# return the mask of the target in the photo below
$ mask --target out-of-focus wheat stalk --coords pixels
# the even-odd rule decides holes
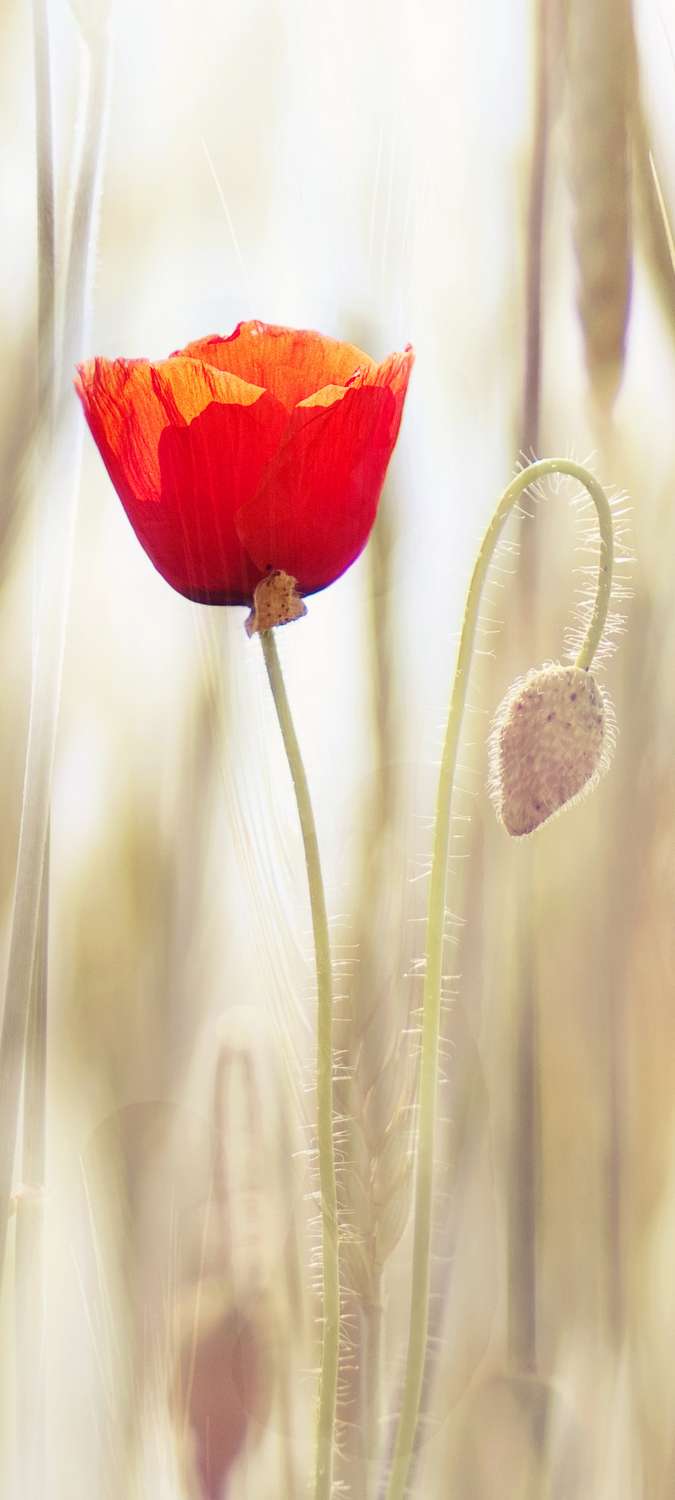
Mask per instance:
[[[382,504],[370,545],[368,647],[375,736],[375,785],[363,811],[360,833],[355,972],[349,977],[346,1028],[346,1076],[337,1083],[338,1113],[345,1119],[346,1165],[340,1177],[345,1295],[355,1303],[350,1318],[352,1378],[341,1416],[349,1426],[345,1441],[353,1466],[345,1470],[345,1481],[366,1500],[378,1458],[382,1393],[382,1333],[386,1302],[383,1283],[384,1268],[408,1223],[411,1189],[410,1117],[413,1091],[406,1007],[401,999],[404,926],[404,873],[397,858],[394,837],[396,818],[401,812],[395,765],[395,706],[391,667],[393,647],[391,573],[392,535],[391,504]]]
[[[17,1114],[29,1003],[35,963],[49,815],[51,784],[65,632],[75,502],[81,440],[81,423],[74,407],[56,426],[50,465],[39,472],[41,521],[39,587],[28,743],[13,919],[0,1050],[0,1266],[3,1262],[17,1129]],[[92,202],[97,199],[108,88],[100,86],[91,97],[87,125],[87,193]],[[93,249],[92,237],[77,253],[83,272],[76,285],[71,283],[75,306],[65,309],[65,318],[81,330],[86,322],[88,275]],[[109,72],[110,51],[102,37],[106,79]],[[88,213],[82,221],[91,229],[94,214]]]
[[[24,1056],[23,1178],[27,1188],[18,1194],[16,1227],[18,1455],[26,1496],[41,1495],[44,1487],[42,1223],[45,1162],[45,1123],[47,1068],[49,817],[52,771],[69,586],[70,554],[79,458],[72,417],[63,418],[58,406],[59,376],[56,343],[56,291],[57,281],[49,37],[46,6],[37,0],[34,9],[38,213],[38,466],[40,534],[38,538],[38,581],[31,708],[12,929],[0,1049],[0,1273],[3,1265]],[[91,216],[73,229],[86,237],[77,252],[80,274],[68,282],[64,325],[81,341],[88,307],[87,270],[92,254]],[[95,203],[107,90],[98,89],[91,119],[93,156],[89,172],[78,176],[85,201]],[[66,336],[63,348],[69,358],[75,349]]]
[[[601,412],[609,416],[622,378],[632,278],[632,253],[629,125],[635,87],[635,57],[631,0],[568,0],[568,70],[571,129],[570,181],[573,201],[575,242],[578,272],[578,301],[587,367],[592,392]]]
[[[6,411],[5,434],[0,451],[0,464],[3,480],[0,502],[0,588],[4,588],[11,578],[17,543],[23,532],[24,511],[21,502],[22,481],[31,444],[36,436],[35,387],[35,365],[33,354],[32,341],[23,338],[13,354],[11,388],[6,395]]]
[[[572,137],[572,185],[579,284],[578,300],[588,373],[604,442],[611,450],[613,433],[608,421],[623,372],[633,273],[632,146],[636,140],[639,178],[640,174],[639,109],[636,51],[631,0],[585,6],[579,0],[571,0],[569,23],[569,84]],[[605,1252],[607,1333],[618,1359],[625,1333],[626,1297],[625,1202],[627,1038],[625,1003],[617,943],[611,943],[611,961],[601,963],[598,996],[605,1015],[606,1055],[607,1157],[605,1203]],[[613,921],[609,912],[615,905],[616,856],[607,833],[608,880],[603,886],[600,931],[609,933]],[[635,630],[631,634],[631,649],[641,653]],[[620,828],[623,821],[618,812],[611,826]],[[632,714],[626,699],[624,718]]]
[[[637,227],[642,233],[662,306],[671,330],[671,337],[675,337],[675,245],[659,173],[650,143],[648,127],[642,101],[636,97],[632,117],[636,194],[640,211]]]
[[[45,1162],[49,902],[49,831],[46,827],[42,870],[38,877],[35,949],[28,984],[23,1087],[22,1184],[16,1199],[15,1242],[17,1417],[17,1466],[26,1500],[38,1500],[45,1486],[44,1277],[43,1231]],[[38,297],[37,302],[37,448],[40,477],[47,475],[54,437],[56,406],[56,237],[50,37],[46,0],[33,0],[36,148]]]
[[[92,304],[92,285],[95,263],[98,212],[112,62],[112,46],[108,26],[111,0],[73,0],[73,10],[79,24],[82,43],[82,105],[80,135],[80,156],[73,174],[64,286],[63,324],[60,397],[68,408],[72,402],[73,367],[83,358]],[[78,419],[78,432],[82,431],[82,423]]]
[[[536,1368],[537,1265],[536,1260],[538,1158],[539,1146],[536,981],[536,950],[533,939],[536,922],[534,917],[536,849],[526,848],[514,871],[514,967],[512,973],[512,1005],[515,1021],[513,1049],[512,1130],[506,1212],[507,1226],[507,1338],[509,1353],[517,1369],[532,1371]],[[534,114],[528,192],[524,312],[524,365],[518,446],[523,455],[536,456],[540,448],[541,379],[542,373],[544,263],[551,101],[553,10],[550,0],[539,0],[536,10]],[[522,671],[523,651],[539,655],[537,607],[541,549],[538,531],[533,526],[522,533],[519,583],[513,648]],[[511,851],[500,850],[500,864],[508,858]]]
[[[46,0],[33,0],[33,8],[37,190],[37,267],[38,277],[37,322],[38,412],[49,437],[53,423],[54,385],[56,358],[56,247],[51,68],[48,14]]]

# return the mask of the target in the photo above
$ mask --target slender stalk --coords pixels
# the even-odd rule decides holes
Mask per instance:
[[[51,786],[62,669],[82,427],[74,399],[68,408],[59,398],[50,468],[50,494],[43,506],[40,579],[22,813],[4,1008],[0,1038],[0,1276],[4,1265],[23,1064],[45,878]],[[95,205],[98,199],[110,69],[110,50],[103,39],[86,108],[83,158],[79,167],[76,199],[83,210],[73,221],[73,238],[69,266],[78,265],[77,275],[69,270],[65,322],[66,329],[76,328],[80,342],[88,319],[90,270],[93,263]],[[64,358],[75,358],[72,338],[64,334]],[[67,385],[62,373],[59,385],[61,399]],[[44,0],[36,14],[44,20]]]
[[[45,1446],[46,1396],[44,1351],[45,1329],[44,1246],[44,1200],[46,1141],[46,1097],[49,903],[48,898],[48,863],[46,858],[39,917],[38,942],[30,1001],[26,1046],[23,1113],[22,1172],[23,1189],[17,1198],[15,1233],[17,1420],[17,1460],[23,1500],[42,1500],[45,1490]]]
[[[533,149],[530,170],[527,228],[527,260],[525,282],[526,316],[525,335],[525,356],[522,404],[522,445],[525,453],[536,452],[538,445],[541,387],[542,341],[541,293],[542,289],[544,232],[549,126],[548,73],[548,16],[549,0],[539,0],[536,24],[536,86],[533,131]]]
[[[537,1361],[537,1189],[540,1166],[539,1115],[538,1018],[536,1002],[536,945],[532,940],[536,927],[536,851],[528,847],[517,867],[512,891],[515,959],[512,1001],[514,1008],[513,1107],[507,1213],[507,1335],[509,1352],[516,1368],[535,1370]],[[532,156],[530,165],[525,286],[525,353],[519,443],[520,452],[532,456],[540,450],[540,422],[542,354],[542,294],[549,135],[549,64],[551,17],[550,0],[537,0],[535,35],[535,85]],[[525,527],[521,546],[519,607],[516,625],[516,651],[538,639],[539,534],[536,527]]]
[[[107,105],[111,73],[111,50],[104,34],[85,42],[83,74],[84,112],[82,135],[82,151],[75,180],[70,227],[69,251],[65,279],[65,313],[61,361],[62,383],[61,398],[72,402],[72,382],[75,364],[82,358],[91,308],[91,285],[95,262],[93,251],[96,239],[96,224],[99,201],[99,185],[107,118]]]
[[[52,99],[47,0],[33,0],[34,79],[37,171],[37,259],[38,281],[37,320],[38,408],[43,430],[49,434],[53,421],[54,374],[55,366],[55,195],[53,154]]]
[[[22,1492],[28,1500],[39,1500],[45,1487],[44,1264],[44,1208],[48,984],[49,885],[49,832],[47,827],[42,871],[38,878],[36,949],[27,995],[27,1025],[22,1060],[20,1047],[16,1056],[17,1076],[23,1071],[22,1193],[17,1198],[15,1232],[15,1303],[17,1463]],[[52,451],[56,411],[56,280],[55,193],[50,42],[46,0],[33,0],[34,91],[35,97],[37,245],[37,441],[40,481],[44,482]]]
[[[332,1488],[334,1436],[338,1368],[340,1299],[339,1276],[337,1197],[333,1127],[333,1069],[332,1046],[333,1007],[332,970],[325,897],[315,823],[306,775],[288,701],[273,631],[265,631],[260,638],[268,677],[294,788],[303,841],[309,890],[316,963],[318,1006],[317,1031],[317,1120],[322,1230],[323,1302],[323,1329],[317,1429],[315,1500],[330,1500]]]
[[[605,493],[594,476],[578,464],[561,458],[535,462],[516,476],[501,497],[480,548],[468,590],[452,690],[438,787],[427,926],[427,958],[423,1006],[422,1047],[419,1086],[419,1108],[412,1277],[408,1350],[403,1399],[387,1494],[389,1500],[403,1500],[413,1453],[423,1381],[428,1330],[434,1158],[444,924],[451,807],[456,764],[483,588],[504,523],[523,492],[542,477],[556,473],[572,476],[586,488],[597,510],[600,535],[600,554],[596,600],[587,633],[575,665],[588,670],[604,629],[610,597],[613,559],[613,534],[611,512]]]
[[[365,1452],[369,1476],[374,1472],[380,1444],[380,1422],[383,1312],[382,1297],[382,1277],[375,1286],[373,1299],[366,1303],[363,1310],[364,1324],[363,1355],[365,1368],[364,1395]],[[370,1478],[367,1485],[370,1492]]]

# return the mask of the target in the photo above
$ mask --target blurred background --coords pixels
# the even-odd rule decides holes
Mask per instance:
[[[417,357],[398,445],[369,549],[278,641],[315,805],[334,943],[345,1326],[338,1494],[380,1495],[405,1349],[410,1258],[410,1159],[428,864],[438,761],[464,596],[476,548],[499,494],[524,454],[590,456],[601,481],[629,494],[626,629],[601,672],[620,723],[613,769],[591,798],[523,844],[507,840],[485,793],[487,725],[510,681],[531,666],[561,657],[589,560],[564,486],[511,531],[510,569],[491,613],[504,627],[480,642],[454,808],[432,1323],[425,1414],[411,1494],[466,1500],[663,1500],[675,1490],[673,1379],[675,1219],[675,804],[672,561],[675,539],[675,269],[667,222],[675,217],[675,11],[670,0],[478,0],[380,0],[321,7],[304,0],[115,1],[108,31],[96,0],[77,17],[64,0],[49,0],[58,254],[64,255],[79,151],[91,128],[82,90],[111,73],[85,355],[163,357],[190,340],[253,317],[341,336],[380,358],[411,341]],[[318,1326],[312,1072],[314,993],[309,911],[296,811],[257,643],[244,636],[244,610],[195,607],[169,589],[141,551],[89,437],[65,487],[78,496],[72,557],[44,558],[45,470],[36,463],[36,140],[32,14],[29,4],[3,0],[0,57],[3,152],[0,407],[0,950],[9,959],[36,632],[43,628],[35,556],[69,602],[50,829],[46,1191],[16,1162],[14,1212],[35,1191],[44,1228],[45,1326],[34,1338],[11,1225],[1,1307],[0,1491],[29,1500],[45,1430],[46,1478],[36,1492],[51,1497],[261,1500],[305,1494],[311,1464]],[[379,1400],[372,1390],[381,1333]]]

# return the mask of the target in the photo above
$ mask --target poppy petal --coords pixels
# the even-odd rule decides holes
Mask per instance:
[[[400,422],[413,356],[410,347],[378,366],[361,350],[315,333],[250,322],[241,324],[229,338],[209,337],[157,364],[144,360],[94,360],[79,368],[76,385],[93,435],[130,520],[152,562],[177,591],[199,601],[225,604],[250,603],[258,582],[274,570],[296,579],[300,593],[314,592],[330,584],[354,561],[367,541]]]
[[[317,592],[343,573],[362,551],[372,527],[386,470],[397,436],[413,354],[407,352],[382,366],[384,384],[375,384],[377,368],[345,390],[321,390],[293,412],[283,442],[268,467],[256,495],[242,506],[235,519],[240,541],[263,573],[277,567],[296,579],[301,593]]]
[[[271,392],[290,410],[304,399],[330,384],[345,386],[358,371],[374,377],[377,371],[376,363],[357,347],[308,330],[294,330],[255,321],[241,322],[229,337],[213,336],[190,343],[180,354],[199,359],[217,368],[256,382]]]
[[[157,569],[177,591],[204,603],[248,603],[261,574],[243,548],[234,524],[234,514],[253,496],[286,427],[287,415],[281,404],[259,387],[190,359],[173,359],[153,365],[145,361],[97,360],[80,367],[77,387],[94,437],[135,532]]]

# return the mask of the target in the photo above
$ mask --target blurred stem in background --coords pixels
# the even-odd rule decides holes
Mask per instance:
[[[507,1232],[507,1342],[509,1357],[516,1370],[535,1373],[537,1366],[537,1210],[540,1149],[537,988],[536,850],[528,844],[520,851],[515,870],[513,922],[515,935],[510,1014],[514,1019],[512,1110],[506,1214]],[[542,344],[542,298],[550,112],[551,0],[538,0],[535,19],[535,65],[533,139],[529,179],[526,234],[524,361],[522,398],[517,449],[527,458],[536,456],[540,447]],[[525,525],[522,529],[514,641],[518,661],[540,657],[537,590],[541,548],[538,528]]]
[[[34,74],[35,104],[37,218],[37,265],[38,287],[37,316],[37,374],[38,418],[47,438],[51,437],[54,418],[56,351],[55,343],[56,335],[55,305],[56,301],[55,226],[55,195],[53,149],[51,69],[46,0],[33,0]]]
[[[315,822],[306,775],[287,696],[273,630],[266,630],[260,636],[267,673],[294,788],[304,848],[310,898],[317,981],[317,1125],[322,1235],[323,1301],[322,1314],[323,1326],[317,1430],[315,1500],[331,1500],[334,1456],[334,1439],[339,1350],[340,1303],[337,1195],[333,1130],[333,995],[332,968],[325,897]]]
[[[623,376],[633,277],[633,243],[630,121],[637,117],[637,66],[631,0],[596,0],[590,7],[581,0],[570,0],[568,20],[568,61],[571,138],[571,184],[577,269],[577,299],[595,424],[609,469],[615,444],[614,406]],[[607,1129],[604,1181],[605,1218],[606,1318],[608,1338],[615,1351],[622,1347],[625,1329],[625,1204],[627,1037],[623,976],[626,964],[617,963],[616,913],[624,894],[624,876],[621,870],[619,891],[615,886],[617,865],[608,844],[608,878],[601,883],[599,933],[607,935],[612,962],[597,963],[602,1034],[606,1041],[605,1065]],[[624,753],[627,777],[634,780]],[[634,635],[631,647],[641,654]],[[648,726],[641,723],[642,739]]]
[[[78,5],[73,8],[79,22],[83,45],[81,153],[73,179],[64,298],[63,344],[60,364],[61,382],[58,399],[70,409],[72,405],[72,384],[75,365],[83,358],[91,313],[92,283],[95,265],[97,225],[112,65],[112,47],[106,24],[108,6],[91,0],[86,10]],[[77,433],[82,434],[82,422],[77,422]]]
[[[42,872],[38,873],[36,943],[28,983],[24,1076],[21,1183],[16,1199],[15,1244],[16,1326],[16,1407],[17,1463],[21,1492],[29,1500],[39,1500],[45,1487],[45,1347],[44,1222],[49,902],[49,830],[46,826]],[[35,97],[37,261],[37,398],[38,472],[42,480],[47,473],[54,437],[56,410],[56,254],[52,87],[49,26],[46,0],[33,0],[34,85]]]
[[[346,1162],[340,1181],[342,1281],[344,1315],[349,1321],[349,1342],[341,1369],[338,1415],[341,1431],[339,1479],[348,1492],[367,1500],[378,1474],[382,1404],[382,1344],[386,1299],[385,1270],[409,1219],[411,1195],[410,1127],[413,1072],[405,1043],[409,1021],[409,1000],[399,981],[406,964],[405,870],[396,836],[401,811],[401,777],[396,761],[397,696],[391,664],[396,658],[392,612],[393,600],[394,495],[389,491],[380,507],[367,552],[369,608],[364,630],[371,712],[373,769],[358,817],[358,877],[354,946],[357,962],[347,978],[348,994],[345,1047],[346,1069],[336,1088],[336,1115],[346,1120]]]
[[[26,1496],[42,1495],[43,1398],[41,1376],[44,1314],[42,1303],[42,1234],[45,1151],[49,833],[51,785],[65,635],[81,431],[75,403],[65,404],[70,388],[70,365],[81,353],[89,306],[89,287],[93,257],[93,232],[106,112],[110,55],[104,26],[83,31],[88,65],[96,57],[96,82],[89,92],[83,131],[84,151],[76,176],[75,203],[64,315],[64,337],[61,361],[56,350],[56,256],[49,35],[45,0],[34,0],[38,256],[38,558],[30,716],[16,880],[0,1050],[0,1277],[4,1266],[22,1081],[24,1085],[23,1176],[26,1191],[18,1193],[16,1235],[18,1435],[19,1458]]]
[[[532,484],[551,474],[569,475],[585,487],[596,509],[600,536],[597,589],[589,625],[575,665],[588,671],[605,628],[611,591],[613,559],[613,525],[610,507],[602,487],[587,469],[569,460],[551,459],[534,462],[516,476],[501,496],[481,544],[469,585],[453,682],[438,786],[428,910],[419,1094],[419,1119],[417,1143],[413,1252],[407,1361],[402,1407],[387,1494],[389,1500],[404,1500],[415,1446],[426,1358],[428,1332],[434,1168],[445,903],[453,790],[465,707],[483,590],[503,528],[515,505]]]
[[[648,127],[640,100],[635,97],[632,122],[634,151],[633,158],[637,191],[645,227],[646,250],[650,261],[662,307],[670,326],[671,338],[675,333],[675,241],[671,228],[658,169],[651,146]]]

